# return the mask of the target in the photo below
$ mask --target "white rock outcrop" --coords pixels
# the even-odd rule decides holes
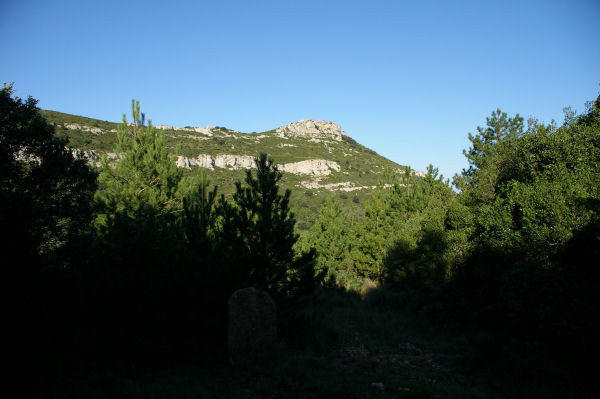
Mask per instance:
[[[331,138],[337,141],[341,141],[343,135],[347,135],[346,132],[342,132],[341,126],[333,122],[307,119],[296,122],[276,128],[276,132],[282,137],[303,137],[307,138],[326,137]]]
[[[87,159],[87,161],[91,164],[95,164],[95,161],[99,161],[100,158],[94,150],[82,150],[75,148],[70,148],[71,153],[74,158],[77,159]]]
[[[199,133],[204,134],[208,136],[213,136],[212,130],[213,126],[199,127],[180,127],[168,125],[159,125],[154,127],[159,130],[168,130],[187,131]]]
[[[99,167],[101,166],[101,162],[102,155],[97,153],[95,150],[83,150],[75,148],[70,148],[72,155],[75,159],[85,159],[89,165]],[[104,153],[109,161],[114,161],[121,157],[119,154],[111,152]]]
[[[193,166],[212,169],[216,167],[223,168],[242,169],[246,169],[255,167],[254,162],[254,157],[246,155],[240,155],[220,154],[214,157],[207,154],[201,154],[194,158],[189,158],[181,155],[177,157],[176,163],[177,167],[185,168],[189,169]]]
[[[103,130],[97,127],[93,127],[85,126],[73,123],[67,123],[63,125],[62,126],[62,127],[68,130],[76,130],[87,131],[96,134],[101,134],[105,133]],[[116,132],[116,130],[111,128],[110,132]]]
[[[159,130],[166,130],[187,131],[191,132],[200,133],[207,136],[213,136],[212,130],[213,126],[199,127],[181,127],[166,125],[159,125],[153,127]],[[68,130],[74,130],[87,131],[96,134],[102,134],[108,132],[116,133],[116,129],[105,131],[100,128],[81,125],[74,123],[66,123],[62,125],[58,125]],[[128,123],[129,126],[133,126],[134,124]]]
[[[325,184],[320,184],[318,180],[314,181],[306,181],[300,182],[298,186],[310,189],[324,189],[330,191],[342,191],[349,192],[366,189],[371,190],[375,189],[378,186],[357,186],[352,182],[345,182]],[[383,188],[390,188],[394,186],[390,184],[385,184]]]
[[[322,159],[310,159],[307,160],[279,165],[279,169],[282,171],[295,174],[304,174],[322,176],[330,175],[332,170],[339,172],[341,167],[336,162]]]
[[[246,169],[255,167],[254,157],[246,155],[230,155],[225,154],[221,155],[218,155],[215,157],[214,164],[216,167],[225,168],[242,169]]]
[[[246,155],[241,155],[221,154],[213,156],[206,154],[201,154],[194,158],[189,158],[181,155],[177,157],[176,164],[177,167],[190,169],[193,166],[212,169],[216,168],[246,169],[255,168],[254,157]],[[332,171],[341,171],[340,166],[336,162],[322,159],[310,159],[297,162],[277,165],[280,171],[296,174],[301,174],[319,176],[325,176],[330,175]]]

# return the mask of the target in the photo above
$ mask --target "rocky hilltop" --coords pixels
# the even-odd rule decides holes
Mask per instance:
[[[332,138],[337,141],[341,141],[343,136],[347,136],[347,133],[341,130],[341,126],[333,122],[309,119],[303,120],[279,127],[275,131],[282,137],[302,137],[311,139],[318,138]]]

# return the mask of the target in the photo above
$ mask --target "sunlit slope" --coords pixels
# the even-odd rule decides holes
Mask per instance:
[[[263,132],[244,133],[217,126],[201,127],[179,127],[160,125],[155,127],[164,131],[174,157],[174,162],[188,174],[197,174],[201,168],[207,171],[213,184],[218,184],[220,192],[228,195],[233,191],[234,181],[243,179],[245,170],[253,165],[252,158],[261,152],[267,152],[283,170],[282,189],[292,189],[292,208],[297,216],[299,230],[308,228],[312,223],[324,198],[330,195],[336,195],[348,211],[358,216],[364,202],[376,184],[380,182],[386,170],[398,171],[404,168],[356,142],[335,123],[326,121],[304,120]],[[55,125],[57,134],[68,139],[70,146],[79,150],[88,157],[90,163],[96,166],[104,153],[116,159],[115,148],[117,123],[104,121],[52,111],[41,111],[47,120]]]

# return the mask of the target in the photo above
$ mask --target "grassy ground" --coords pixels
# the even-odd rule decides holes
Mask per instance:
[[[430,323],[401,310],[396,294],[376,290],[366,295],[323,288],[294,309],[279,309],[284,326],[280,331],[283,336],[276,359],[269,364],[243,368],[229,366],[225,361],[201,362],[175,362],[143,367],[136,365],[135,359],[123,363],[121,368],[87,368],[64,379],[58,396],[64,398],[116,398],[120,397],[141,398],[506,398],[595,397],[589,391],[579,386],[558,368],[550,372],[541,365],[532,368],[530,363],[523,364],[506,354],[478,355],[473,349],[472,340],[465,334],[459,334],[448,328],[434,327]]]

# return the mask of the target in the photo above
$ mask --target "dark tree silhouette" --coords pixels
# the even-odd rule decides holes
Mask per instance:
[[[272,160],[263,153],[255,159],[256,167],[256,177],[250,169],[246,171],[245,186],[240,182],[236,182],[236,190],[233,196],[233,204],[228,203],[222,195],[220,205],[223,222],[223,238],[235,260],[240,278],[239,285],[249,284],[267,290],[277,296],[286,296],[295,292],[311,290],[320,277],[315,275],[314,266],[314,251],[301,254],[297,259],[293,248],[299,236],[294,232],[295,219],[289,208],[290,189],[280,195],[278,183],[283,176]]]
[[[13,96],[13,84],[4,86],[0,92],[0,238],[0,263],[3,269],[3,291],[7,305],[3,320],[12,338],[7,349],[11,369],[17,373],[23,372],[32,383],[22,388],[22,396],[34,395],[35,390],[44,391],[64,358],[72,329],[75,286],[73,282],[74,270],[79,257],[87,247],[83,242],[91,217],[91,201],[96,185],[95,173],[88,167],[84,159],[76,159],[63,141],[54,137],[54,128],[41,117],[35,101],[31,96],[25,101]]]
[[[86,228],[91,216],[91,199],[96,188],[95,174],[87,165],[85,159],[75,159],[65,142],[54,136],[54,127],[50,125],[40,116],[36,100],[30,97],[24,102],[18,97],[12,98],[13,85],[5,85],[0,92],[0,227],[2,235],[0,254],[1,263],[19,268],[28,267],[41,267],[40,260],[48,261]]]

